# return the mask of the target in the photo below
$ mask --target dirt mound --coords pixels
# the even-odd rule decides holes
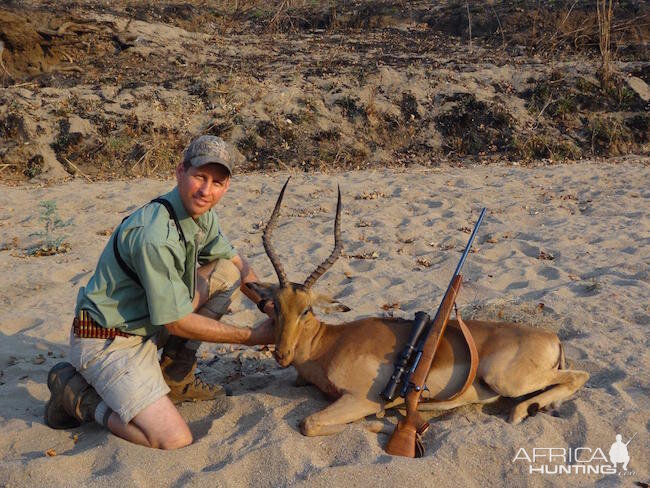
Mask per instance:
[[[41,24],[42,16],[33,16],[0,9],[0,39],[4,44],[4,52],[2,58],[7,74],[16,80],[46,72],[50,72],[60,61],[58,53],[50,48],[50,43],[36,31]]]
[[[380,0],[340,2],[257,1],[238,2],[102,0],[67,2],[65,11],[50,0],[22,0],[4,7],[0,22],[5,70],[0,75],[5,90],[0,93],[0,179],[16,180],[53,174],[82,174],[89,178],[169,174],[189,140],[200,133],[219,135],[235,145],[246,158],[239,171],[298,168],[306,171],[408,164],[436,165],[446,161],[462,164],[509,160],[531,162],[650,152],[648,102],[650,67],[646,50],[648,26],[638,0],[616,3],[613,25],[614,73],[609,84],[601,84],[594,6],[570,1],[543,1],[530,5],[508,2],[392,2]]]

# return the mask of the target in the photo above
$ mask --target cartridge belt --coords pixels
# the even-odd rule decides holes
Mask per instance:
[[[130,337],[135,334],[130,334],[115,328],[107,328],[103,327],[91,318],[90,314],[86,310],[81,310],[76,318],[74,318],[72,327],[74,336],[81,338],[113,339],[116,337]]]

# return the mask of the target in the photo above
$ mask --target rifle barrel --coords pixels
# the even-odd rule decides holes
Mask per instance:
[[[441,302],[441,303],[434,318],[434,323],[438,316],[444,300],[451,288],[455,277],[459,274],[470,251],[475,237],[484,217],[486,211],[486,207],[483,207],[477,222],[469,238],[468,242],[459,262],[450,282]],[[428,329],[423,338],[425,342],[428,334]]]
[[[459,263],[452,277],[452,278],[459,274],[462,268],[473,243],[473,241],[481,224],[487,209],[483,207],[478,220],[469,239],[465,249],[462,255]]]

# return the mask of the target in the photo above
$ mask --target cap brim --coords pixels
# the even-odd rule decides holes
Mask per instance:
[[[226,168],[229,174],[232,174],[232,170],[228,164],[222,160],[217,159],[212,156],[199,156],[191,159],[190,164],[194,167],[199,167],[208,164],[218,164]]]

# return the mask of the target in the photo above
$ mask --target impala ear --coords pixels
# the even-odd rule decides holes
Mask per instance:
[[[350,308],[338,301],[327,295],[319,293],[312,293],[312,305],[321,308],[326,314],[336,312],[347,312],[351,310]]]
[[[261,299],[267,299],[272,300],[274,291],[277,287],[277,285],[269,283],[259,282],[247,282],[246,286],[260,296]]]

